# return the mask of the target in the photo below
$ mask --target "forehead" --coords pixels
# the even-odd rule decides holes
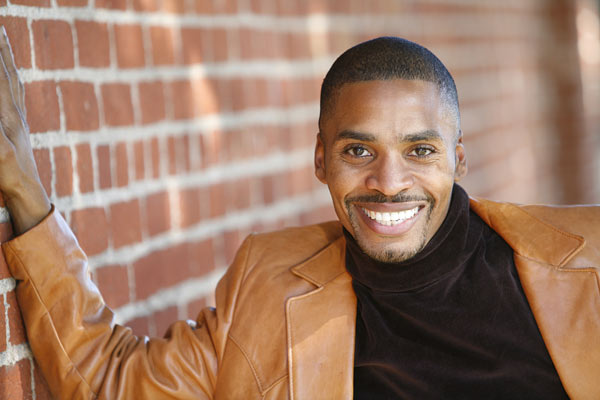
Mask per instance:
[[[349,130],[371,134],[376,136],[389,135],[399,136],[427,130],[434,130],[443,133],[447,131],[451,134],[454,125],[440,97],[439,91],[435,83],[421,80],[399,80],[369,81],[346,84],[340,88],[333,105],[323,124],[323,129],[328,141],[333,139],[340,132]]]

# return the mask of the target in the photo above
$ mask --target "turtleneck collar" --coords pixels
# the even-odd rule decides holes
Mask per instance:
[[[469,238],[475,239],[480,235],[481,226],[469,228],[469,201],[468,196],[462,188],[455,183],[448,212],[443,223],[423,250],[413,257],[400,263],[385,263],[373,259],[362,251],[350,233],[344,229],[344,234],[346,238],[346,268],[352,277],[355,284],[360,284],[372,290],[386,292],[399,292],[415,290],[435,282],[459,269],[469,257],[474,249],[468,249]]]

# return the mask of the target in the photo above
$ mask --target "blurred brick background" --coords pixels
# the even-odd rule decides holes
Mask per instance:
[[[598,202],[600,198],[600,100],[600,39],[597,0],[492,0],[484,2],[473,0],[326,0],[0,0],[0,24],[6,27],[27,92],[28,119],[36,159],[46,191],[73,228],[89,256],[92,275],[121,323],[130,324],[138,334],[162,335],[170,321],[194,317],[201,307],[211,303],[212,289],[246,233],[334,218],[327,191],[313,176],[312,153],[317,128],[319,83],[335,57],[352,44],[381,35],[399,35],[426,45],[443,60],[457,80],[470,173],[463,183],[471,194],[519,202]],[[28,349],[14,294],[15,284],[0,257],[0,399],[49,398]],[[0,206],[0,240],[10,238],[10,224],[6,210]]]

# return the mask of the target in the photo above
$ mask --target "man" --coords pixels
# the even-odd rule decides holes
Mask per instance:
[[[456,91],[451,75],[435,56],[419,45],[397,38],[379,38],[351,48],[336,61],[323,82],[315,162],[316,176],[329,187],[339,221],[247,237],[216,291],[216,309],[203,309],[195,323],[176,322],[163,339],[137,338],[127,328],[114,325],[111,314],[86,273],[86,259],[65,222],[46,200],[32,162],[23,119],[22,90],[4,37],[1,52],[7,75],[1,86],[3,138],[0,182],[18,237],[2,245],[9,267],[19,283],[17,293],[33,352],[57,398],[157,399],[164,398],[270,399],[407,398],[457,398],[600,399],[600,269],[600,210],[596,207],[525,207],[470,199],[456,183],[466,172]]]

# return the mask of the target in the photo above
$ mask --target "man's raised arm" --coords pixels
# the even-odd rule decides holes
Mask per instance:
[[[11,273],[18,283],[16,291],[31,349],[56,399],[100,398],[105,399],[189,399],[212,398],[216,383],[217,366],[223,354],[231,321],[230,315],[241,280],[246,250],[240,251],[234,265],[220,282],[216,294],[217,310],[207,308],[199,315],[195,324],[181,321],[173,324],[164,339],[137,338],[130,329],[115,324],[113,312],[107,307],[89,275],[86,257],[70,229],[57,211],[53,211],[37,173],[25,121],[24,90],[17,73],[6,34],[0,33],[0,50],[3,73],[0,77],[0,189],[4,196],[17,237],[1,245]]]

